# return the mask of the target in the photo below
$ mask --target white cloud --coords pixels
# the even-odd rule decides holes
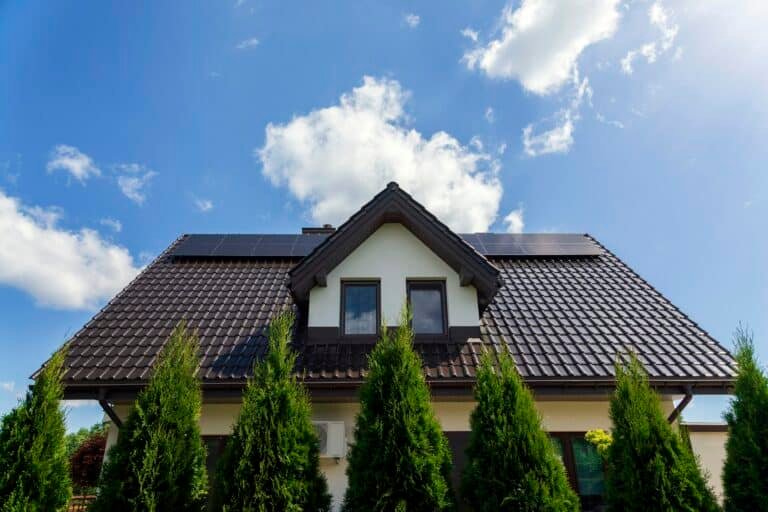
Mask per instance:
[[[118,233],[122,231],[122,224],[119,220],[110,218],[103,218],[98,222],[102,225],[107,227],[111,229],[115,232]]]
[[[517,10],[508,5],[503,11],[500,22],[500,33],[486,45],[478,47],[466,53],[463,59],[469,69],[479,69],[491,78],[516,79],[529,91],[541,95],[555,92],[568,81],[576,66],[578,58],[587,46],[610,37],[615,33],[620,16],[618,10],[619,0],[571,0],[567,2],[556,0],[523,0]]]
[[[362,85],[341,96],[339,104],[297,116],[285,124],[269,124],[266,129],[266,142],[255,153],[263,166],[263,173],[274,185],[287,187],[294,197],[309,206],[309,212],[314,222],[339,224],[391,181],[395,181],[456,231],[485,231],[495,219],[503,188],[497,177],[499,163],[489,155],[462,144],[452,135],[441,131],[427,137],[406,125],[405,103],[409,95],[397,81],[365,76]]]
[[[120,174],[117,179],[118,185],[124,195],[139,205],[142,205],[146,199],[146,189],[149,183],[158,173],[141,164],[133,163],[126,164],[119,164],[114,166],[114,170]]]
[[[17,199],[6,195],[0,189],[0,239],[4,241],[0,246],[0,284],[15,287],[33,296],[40,305],[66,309],[92,309],[104,300],[110,298],[132,279],[138,271],[128,250],[102,239],[96,231],[84,229],[77,232],[66,230],[57,226],[58,215],[40,215],[51,210],[37,207],[26,207]]]
[[[504,218],[504,222],[506,226],[506,231],[509,233],[513,233],[518,234],[523,232],[524,228],[524,211],[522,206],[512,211]]]
[[[616,127],[617,128],[622,129],[625,127],[623,123],[619,121],[607,119],[602,113],[598,112],[595,115],[596,120],[601,123]]]
[[[420,16],[413,13],[408,13],[404,15],[403,21],[406,25],[411,28],[415,28],[419,26],[420,22]]]
[[[490,123],[494,123],[495,121],[495,113],[492,107],[487,107],[486,112],[485,110],[484,116],[487,122]]]
[[[94,407],[98,405],[98,401],[94,400],[61,400],[60,403],[61,406],[67,408]]]
[[[555,153],[565,153],[569,151],[574,141],[573,135],[575,128],[575,122],[580,119],[580,108],[585,101],[591,105],[592,91],[587,78],[580,79],[578,71],[574,70],[572,77],[573,92],[568,104],[551,118],[535,124],[529,124],[524,128],[522,137],[525,154],[532,157]],[[547,126],[544,130],[540,129],[541,124]]]
[[[56,170],[62,170],[67,172],[74,178],[83,183],[89,178],[99,176],[101,172],[94,162],[91,157],[81,152],[78,148],[62,144],[54,147],[50,154],[49,160],[46,166],[47,171],[50,173]]]
[[[258,38],[253,37],[253,38],[246,39],[242,41],[236,45],[236,49],[241,50],[250,49],[255,47],[258,46],[259,42]]]
[[[479,32],[469,27],[467,27],[460,31],[460,34],[464,37],[472,41],[473,42],[477,43],[477,42],[479,38]]]
[[[623,73],[630,74],[634,73],[633,61],[639,57],[644,57],[649,64],[656,62],[659,56],[669,51],[674,45],[679,30],[679,26],[671,21],[671,14],[658,0],[653,3],[649,9],[648,14],[650,24],[659,31],[659,36],[657,40],[642,45],[638,48],[630,51],[622,58],[620,62]],[[673,55],[673,60],[679,60],[682,56],[682,48],[677,48]]]
[[[14,393],[15,389],[15,382],[13,381],[2,381],[4,382],[0,382],[0,390],[10,393]]]
[[[208,199],[194,198],[194,203],[197,208],[202,212],[208,212],[213,209],[214,205],[212,201]]]

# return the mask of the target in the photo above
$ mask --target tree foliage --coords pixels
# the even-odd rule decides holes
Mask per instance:
[[[471,431],[462,483],[462,496],[476,512],[506,511],[535,512],[579,511],[579,499],[570,487],[563,465],[559,459],[547,434],[542,428],[539,414],[535,408],[533,396],[521,379],[509,354],[503,351],[499,356],[498,370],[494,370],[492,359],[489,353],[484,354],[478,373],[474,392],[477,405],[470,418]]]
[[[197,336],[187,330],[185,323],[181,322],[175,329],[159,355],[148,385],[140,392],[128,417],[120,429],[116,445],[108,452],[99,486],[99,494],[92,510],[98,512],[135,511],[190,511],[203,509],[207,490],[205,467],[205,450],[200,436],[199,425],[201,406],[201,392],[196,373],[199,362],[197,356],[198,343]]]
[[[725,417],[729,427],[729,436],[726,446],[727,455],[723,475],[726,512],[737,512],[746,511],[753,512],[768,511],[768,379],[756,360],[754,344],[751,333],[739,328],[735,336],[738,370],[733,399]]]
[[[65,351],[59,351],[50,358],[19,406],[3,417],[0,432],[0,511],[49,512],[65,510],[71,495],[71,490],[65,445],[65,431],[64,414],[60,406],[63,393],[61,381],[64,371]]]
[[[719,510],[718,505],[702,474],[696,458],[664,416],[659,397],[650,387],[647,376],[636,356],[631,353],[628,362],[616,364],[616,390],[610,405],[610,415],[613,423],[612,442],[608,450],[606,488],[606,498],[610,511],[624,511],[661,512],[672,511],[704,512]]]
[[[84,490],[89,490],[96,487],[100,474],[104,456],[107,438],[105,433],[95,433],[85,440],[80,445],[69,458],[71,480],[80,493]]]
[[[68,459],[79,449],[81,445],[87,441],[92,437],[98,435],[102,435],[106,436],[107,432],[107,423],[100,422],[93,425],[89,428],[84,427],[74,432],[67,434],[65,439],[66,447],[66,451]]]
[[[422,370],[422,362],[412,348],[413,337],[408,309],[403,311],[399,327],[392,334],[382,325],[382,335],[369,357],[368,374],[360,390],[360,411],[356,420],[354,443],[351,448],[347,471],[348,485],[343,509],[348,512],[438,511],[451,509],[453,505],[450,485],[451,457],[448,443],[432,410],[431,397]]]
[[[319,444],[311,419],[310,403],[307,393],[294,376],[295,353],[289,347],[293,322],[293,314],[283,313],[271,322],[269,332],[269,350],[264,360],[255,363],[253,378],[249,379],[244,392],[242,409],[217,470],[215,501],[214,509],[224,511],[268,511],[309,512],[330,510],[330,500],[325,479],[319,468]]]

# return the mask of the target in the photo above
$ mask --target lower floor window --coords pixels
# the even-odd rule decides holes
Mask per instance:
[[[578,493],[582,503],[582,511],[587,512],[603,510],[603,496],[605,487],[603,462],[595,447],[586,441],[583,433],[550,433],[551,440],[566,469],[572,486]]]

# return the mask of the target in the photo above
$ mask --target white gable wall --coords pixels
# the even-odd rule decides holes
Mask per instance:
[[[388,325],[398,325],[400,311],[406,301],[406,280],[411,279],[431,279],[445,280],[449,326],[479,326],[479,318],[477,292],[474,286],[460,286],[458,274],[405,227],[397,223],[385,223],[328,274],[326,287],[314,287],[310,292],[308,326],[313,327],[340,327],[341,281],[345,279],[380,279],[382,320]]]

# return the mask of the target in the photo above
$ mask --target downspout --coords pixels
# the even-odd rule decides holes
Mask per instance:
[[[101,407],[105,413],[110,419],[119,430],[122,426],[122,421],[116,413],[112,407],[106,399],[106,391],[103,387],[99,391],[99,397],[98,402]]]
[[[675,408],[668,417],[668,421],[671,425],[680,415],[686,407],[693,399],[692,388],[690,385],[685,387],[685,394],[683,398],[679,404]]]

